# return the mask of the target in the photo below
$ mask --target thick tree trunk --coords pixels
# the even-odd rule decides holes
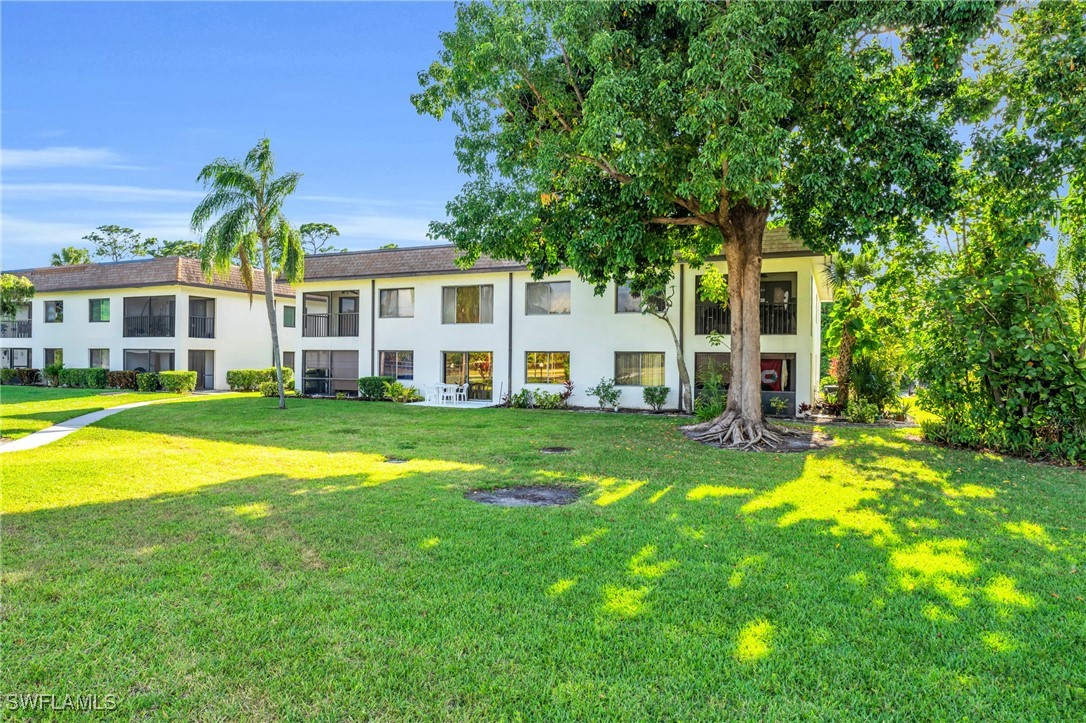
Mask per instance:
[[[270,262],[269,245],[267,239],[261,239],[266,306],[271,330],[272,342],[272,363],[276,371],[279,402],[279,409],[286,409],[283,375],[277,325],[273,275]]]
[[[734,448],[746,449],[773,445],[782,441],[783,429],[767,423],[762,410],[761,395],[760,322],[761,262],[762,240],[768,216],[768,208],[755,208],[744,202],[733,206],[729,214],[729,223],[723,230],[727,263],[729,305],[731,316],[731,348],[730,357],[731,375],[727,402],[724,412],[714,420],[684,428],[687,434],[693,439]]]
[[[835,365],[836,369],[838,386],[835,398],[837,404],[843,408],[847,406],[850,394],[852,357],[855,339],[851,332],[846,329],[842,333]]]

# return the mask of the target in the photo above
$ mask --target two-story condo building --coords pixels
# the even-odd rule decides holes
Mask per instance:
[[[237,268],[206,281],[198,260],[176,257],[159,258],[72,266],[47,267],[9,272],[28,278],[35,285],[36,295],[14,318],[0,321],[0,366],[41,368],[60,359],[69,367],[95,367],[142,371],[197,370],[197,388],[226,388],[226,370],[271,366],[271,347],[261,274],[255,274],[252,304]],[[289,304],[294,292],[288,285],[277,285],[274,293]],[[284,335],[282,348],[290,353],[292,335]]]
[[[679,406],[679,381],[675,343],[664,320],[641,314],[640,302],[623,287],[610,286],[601,297],[569,271],[536,282],[521,264],[482,258],[469,270],[458,269],[452,245],[431,246],[307,256],[304,281],[296,287],[295,308],[285,307],[280,318],[296,323],[296,378],[299,389],[308,394],[354,393],[358,376],[387,375],[421,388],[438,383],[470,384],[469,398],[498,403],[504,393],[526,387],[557,391],[568,378],[576,384],[571,404],[593,405],[585,390],[603,378],[614,378],[622,390],[621,406],[644,407],[643,386],[670,386],[669,407]],[[825,260],[779,229],[765,232],[761,305],[763,398],[782,397],[792,414],[799,403],[813,401],[819,379],[821,302],[831,298],[823,273]],[[728,364],[730,315],[722,305],[700,301],[697,291],[702,270],[676,264],[670,318],[679,335],[686,363],[696,388],[708,368]],[[727,273],[723,258],[710,261]]]

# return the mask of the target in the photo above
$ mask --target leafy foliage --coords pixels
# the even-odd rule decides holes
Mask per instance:
[[[146,247],[139,233],[130,228],[117,225],[104,225],[81,238],[92,245],[94,257],[107,259],[111,261],[118,261],[133,257],[147,255]]]
[[[226,375],[227,384],[232,391],[257,391],[261,383],[269,381],[276,382],[276,371],[274,367],[262,369],[249,369],[227,370]],[[292,368],[283,367],[283,384],[288,387],[294,387],[294,373]]]
[[[728,393],[725,378],[726,369],[715,363],[710,363],[702,374],[702,385],[694,406],[695,415],[698,420],[703,422],[712,420],[719,416],[724,410],[726,406]]]
[[[667,401],[667,397],[670,392],[670,388],[666,386],[648,386],[643,389],[643,401],[647,404],[655,411],[659,412]]]
[[[317,254],[346,251],[346,248],[336,247],[328,241],[334,237],[339,237],[340,233],[335,226],[325,223],[304,223],[299,228],[300,240],[306,254]]]
[[[858,399],[852,399],[848,403],[844,413],[847,420],[854,423],[874,424],[880,418],[881,414],[878,406],[872,403]]]
[[[384,382],[384,398],[390,401],[401,403],[407,403],[423,401],[424,397],[417,388],[413,386],[405,385],[398,381]]]
[[[41,384],[43,379],[42,370],[34,368],[19,368],[15,370],[20,384],[26,386],[36,385]]]
[[[158,390],[160,386],[159,375],[154,372],[142,372],[136,374],[137,390],[141,392],[153,392]]]
[[[73,388],[106,388],[108,372],[101,368],[62,368],[58,375],[58,386]]]
[[[51,257],[51,266],[57,266],[80,265],[91,263],[90,254],[87,249],[73,246],[63,247],[59,252],[54,252]]]
[[[35,290],[33,285],[28,278],[7,273],[0,275],[0,317],[13,318],[18,312],[21,306],[31,300],[34,296]]]
[[[137,372],[129,370],[121,371],[108,371],[106,385],[110,388],[137,390]]]
[[[377,401],[385,399],[385,384],[395,382],[396,378],[389,376],[371,376],[359,378],[358,382],[359,398],[368,401]]]
[[[616,408],[623,391],[617,387],[614,379],[602,378],[597,384],[586,390],[588,395],[597,398],[600,409],[609,409]]]
[[[18,377],[16,370],[12,368],[5,367],[0,369],[0,384],[12,384],[17,381]]]
[[[197,380],[197,372],[189,370],[180,370],[178,371],[164,371],[158,372],[159,383],[163,391],[180,394],[187,394],[195,391]]]

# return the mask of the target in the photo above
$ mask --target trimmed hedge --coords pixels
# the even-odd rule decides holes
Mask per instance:
[[[196,371],[163,371],[158,373],[158,382],[165,391],[180,394],[185,394],[193,392],[196,386],[197,380],[197,375]]]
[[[262,369],[248,369],[228,370],[226,374],[226,381],[232,391],[258,391],[262,382],[276,382],[276,371],[274,367]],[[292,368],[283,366],[283,373],[284,387],[294,387],[294,373]]]
[[[275,380],[262,382],[259,386],[258,390],[263,397],[278,397],[278,386]],[[284,387],[284,392],[285,396],[292,396],[295,394],[295,390],[285,384]]]
[[[109,371],[106,377],[106,386],[111,388],[137,390],[137,372],[129,370],[118,371]]]
[[[394,383],[396,379],[390,376],[372,376],[370,377],[361,377],[358,381],[359,397],[363,400],[374,401],[385,399],[385,383]]]
[[[64,368],[59,373],[58,377],[59,385],[71,388],[94,388],[101,389],[106,387],[108,375],[107,370],[100,368]]]
[[[0,384],[11,385],[17,380],[18,376],[15,369],[11,368],[0,368]]]
[[[42,383],[42,373],[40,369],[34,368],[17,368],[15,371],[21,385],[36,385]]]
[[[151,372],[147,373],[137,373],[136,378],[138,391],[143,392],[153,392],[158,390],[159,386],[159,377],[157,373]]]

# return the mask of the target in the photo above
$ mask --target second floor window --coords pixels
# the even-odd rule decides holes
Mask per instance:
[[[401,288],[399,289],[380,289],[379,310],[380,318],[414,318],[414,288]]]
[[[628,285],[621,285],[616,288],[616,304],[615,309],[616,313],[641,313],[643,304],[644,296],[639,292],[633,292]],[[665,300],[658,295],[649,295],[647,303],[653,304],[657,310],[663,311]]]
[[[296,306],[283,306],[283,324],[284,328],[294,328],[296,325]]]
[[[534,315],[570,314],[571,305],[571,284],[568,280],[558,282],[531,282],[526,284],[526,315]]]
[[[89,322],[110,322],[110,300],[106,298],[104,299],[91,299],[89,303],[90,307]]]
[[[455,323],[493,323],[493,285],[479,285],[477,286],[466,286],[444,287],[442,299],[442,323],[450,324]]]
[[[63,301],[44,301],[44,317],[45,323],[63,323]]]

